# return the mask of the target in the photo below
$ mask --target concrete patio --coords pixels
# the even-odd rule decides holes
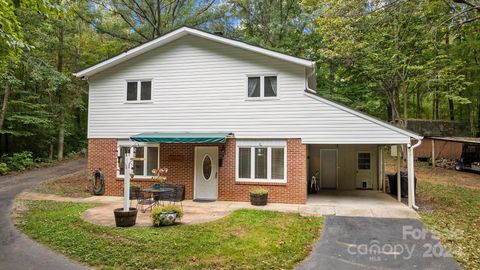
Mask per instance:
[[[263,210],[287,212],[295,212],[305,216],[314,215],[327,215],[367,217],[400,218],[418,218],[416,212],[384,193],[368,190],[357,190],[353,191],[323,191],[317,194],[309,196],[306,204],[302,205],[296,204],[285,204],[271,203],[265,206],[253,206],[248,202],[234,202],[226,201],[204,202],[197,202],[190,200],[183,201],[183,207],[185,214],[181,221],[184,224],[195,224],[213,221],[224,217],[234,210],[246,208]],[[81,214],[83,219],[94,224],[109,226],[115,226],[113,213],[113,209],[122,207],[122,197],[106,196],[96,196],[85,198],[71,198],[39,193],[28,192],[24,192],[17,198],[31,200],[43,200],[66,201],[89,203],[97,203],[101,205],[92,208]],[[150,210],[144,213],[139,211],[137,218],[137,226],[151,226]],[[137,202],[133,201],[133,207]]]

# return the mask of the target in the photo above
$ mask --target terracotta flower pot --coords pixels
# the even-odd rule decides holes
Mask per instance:
[[[125,209],[121,208],[116,208],[118,209],[114,209],[115,222],[117,227],[130,227],[135,225],[138,210],[135,208],[129,208],[129,211],[122,211]]]

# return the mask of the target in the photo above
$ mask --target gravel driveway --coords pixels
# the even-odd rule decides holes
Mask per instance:
[[[35,169],[27,172],[12,176],[4,176],[0,177],[0,269],[68,269],[88,269],[83,266],[71,261],[60,254],[54,252],[30,239],[18,231],[10,222],[10,212],[13,201],[16,195],[28,188],[33,186],[43,181],[72,173],[86,169],[86,159],[79,159],[72,161],[67,161],[53,167]]]

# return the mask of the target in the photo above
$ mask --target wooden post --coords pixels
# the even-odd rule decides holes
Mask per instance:
[[[397,198],[398,202],[401,202],[401,149],[400,151],[401,145],[397,145]]]
[[[434,168],[436,167],[436,163],[435,148],[435,141],[432,137],[431,141],[432,147],[431,146],[432,150],[432,167]]]

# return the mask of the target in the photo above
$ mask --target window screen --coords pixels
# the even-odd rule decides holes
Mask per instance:
[[[370,170],[371,164],[371,160],[370,153],[358,153],[358,169],[365,170]]]
[[[260,77],[249,77],[248,80],[248,97],[260,97]]]
[[[127,101],[132,101],[137,100],[137,82],[128,82],[127,85]]]
[[[251,149],[249,148],[239,148],[239,178],[251,178]]]
[[[141,83],[141,100],[151,100],[151,81],[144,81],[142,82]]]
[[[268,76],[264,77],[264,96],[267,97],[276,97],[277,95],[277,77],[275,76]]]

